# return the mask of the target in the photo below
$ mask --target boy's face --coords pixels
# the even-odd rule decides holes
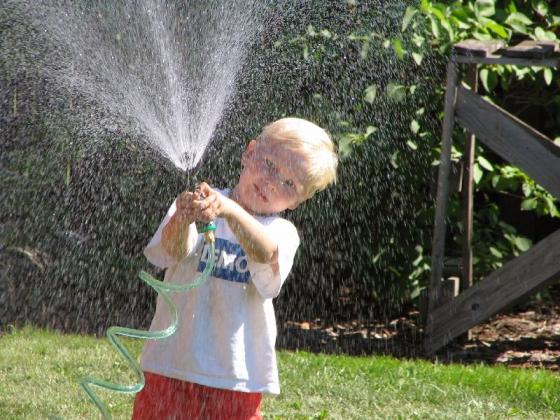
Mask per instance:
[[[285,148],[280,141],[259,141],[251,140],[242,158],[243,167],[237,187],[239,201],[248,211],[258,214],[272,214],[288,209],[294,209],[307,198],[304,193],[304,182],[306,163],[302,156]]]

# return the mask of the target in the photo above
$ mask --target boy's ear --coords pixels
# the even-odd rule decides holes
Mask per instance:
[[[256,142],[253,138],[253,140],[251,140],[247,146],[246,150],[243,152],[241,162],[243,165],[246,164],[246,160],[250,157],[251,157],[254,152],[255,144],[256,146]]]

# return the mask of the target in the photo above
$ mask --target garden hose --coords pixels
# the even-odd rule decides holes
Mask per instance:
[[[184,284],[174,284],[166,283],[157,280],[145,271],[139,272],[139,277],[150,286],[163,298],[170,310],[172,319],[169,327],[159,331],[148,331],[115,326],[109,327],[106,334],[110,342],[126,360],[131,368],[136,374],[136,383],[131,385],[117,384],[96,378],[88,377],[83,378],[79,381],[80,385],[99,410],[104,419],[111,419],[112,417],[107,406],[93,390],[91,386],[95,386],[122,393],[136,393],[142,390],[145,384],[144,374],[140,365],[124,344],[117,336],[123,336],[148,340],[159,340],[169,337],[176,331],[179,321],[177,309],[168,292],[176,292],[187,291],[201,285],[211,273],[215,265],[214,236],[215,224],[211,222],[201,227],[200,232],[204,234],[205,240],[210,248],[206,265],[202,273],[192,282]]]

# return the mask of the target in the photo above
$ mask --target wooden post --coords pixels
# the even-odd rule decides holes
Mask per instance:
[[[473,194],[474,190],[473,177],[473,167],[475,159],[475,154],[476,138],[474,134],[467,132],[465,146],[463,184],[462,192],[463,196],[463,227],[464,231],[463,240],[463,247],[462,270],[460,289],[462,291],[467,289],[472,286],[473,282],[472,254],[473,216]],[[471,65],[467,77],[467,81],[473,92],[477,93],[478,85],[478,65]]]
[[[476,139],[475,135],[467,131],[466,138],[464,156],[462,196],[463,208],[463,249],[460,288],[461,292],[473,286],[472,240],[473,236],[473,206],[474,196],[473,168],[475,161],[475,155]],[[478,92],[478,65],[475,64],[470,66],[467,76],[467,82],[474,93]],[[459,338],[467,341],[472,339],[472,334],[470,330]]]
[[[432,246],[431,275],[428,299],[428,322],[432,312],[438,306],[441,299],[441,281],[445,248],[446,222],[447,209],[450,183],[450,176],[452,141],[452,136],[454,121],[457,81],[457,66],[454,60],[450,60],[447,66],[447,76],[442,140],[442,144],[438,176],[438,184],[436,202],[436,210],[434,226],[434,234]]]
[[[427,354],[431,354],[478,323],[506,307],[560,278],[560,229],[473,286],[472,281],[472,244],[473,170],[475,155],[475,141],[479,140],[508,162],[518,167],[553,195],[560,200],[560,146],[547,137],[499,107],[477,95],[477,68],[472,68],[469,77],[470,88],[457,83],[456,63],[476,65],[485,64],[504,64],[528,66],[560,67],[559,43],[527,41],[517,46],[503,49],[499,41],[484,41],[468,40],[455,45],[453,58],[448,64],[441,154],[438,177],[438,186],[432,248],[432,268],[427,303],[424,346]],[[462,293],[449,301],[450,293],[443,293],[442,278],[445,249],[446,214],[450,189],[450,174],[453,125],[455,121],[467,130],[463,184],[464,210],[463,214],[464,230],[462,277]]]

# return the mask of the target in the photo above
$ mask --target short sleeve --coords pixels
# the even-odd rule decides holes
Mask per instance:
[[[161,241],[162,237],[162,233],[164,228],[172,217],[176,210],[176,203],[174,200],[166,215],[152,238],[147,246],[144,250],[144,254],[150,263],[162,269],[170,267],[174,265],[178,262],[174,257],[168,254],[162,245]],[[197,232],[195,224],[193,222],[189,227],[188,233],[189,243],[187,243],[187,256],[196,244],[197,236]]]
[[[274,218],[269,223],[265,222],[263,224],[266,230],[277,243],[278,249],[278,272],[274,273],[272,265],[255,262],[248,258],[248,264],[251,277],[253,283],[260,295],[264,298],[274,298],[278,295],[283,284],[290,272],[292,267],[295,255],[300,243],[298,232],[294,225],[290,222],[281,218]]]

